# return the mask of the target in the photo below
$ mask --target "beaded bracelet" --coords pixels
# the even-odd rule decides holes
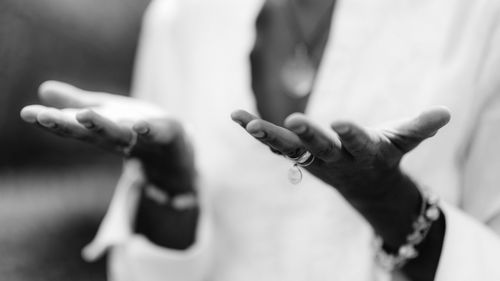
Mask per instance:
[[[376,249],[375,258],[380,267],[388,271],[392,271],[405,265],[408,261],[417,257],[419,253],[416,248],[426,237],[434,221],[438,220],[440,213],[438,205],[439,201],[438,197],[426,190],[427,191],[422,191],[422,203],[421,210],[418,217],[413,223],[413,230],[406,238],[406,243],[400,246],[396,254],[387,253],[383,248],[383,241],[381,237],[377,236],[375,239],[375,247]]]
[[[144,187],[144,192],[146,197],[151,200],[160,205],[169,206],[173,209],[179,211],[187,210],[195,208],[198,204],[195,193],[187,193],[181,194],[174,196],[169,196],[166,192],[151,184],[149,184]]]

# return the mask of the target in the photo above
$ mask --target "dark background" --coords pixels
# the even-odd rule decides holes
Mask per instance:
[[[80,256],[80,249],[93,237],[111,196],[114,185],[120,173],[120,158],[75,141],[62,140],[22,122],[19,117],[19,111],[24,105],[37,103],[37,86],[47,79],[65,81],[86,89],[104,91],[126,95],[129,89],[134,57],[142,13],[150,0],[0,0],[0,280],[105,280],[104,262],[89,264],[83,262]]]

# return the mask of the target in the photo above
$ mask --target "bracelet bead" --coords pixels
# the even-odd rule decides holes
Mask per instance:
[[[438,205],[439,201],[438,197],[428,191],[422,191],[422,206],[419,215],[412,225],[414,230],[406,237],[406,243],[400,246],[396,254],[387,253],[383,248],[383,242],[381,237],[376,236],[374,245],[376,249],[375,257],[379,266],[388,271],[391,271],[402,267],[410,260],[416,258],[419,254],[416,248],[426,237],[434,221],[438,220],[440,213]]]
[[[198,204],[198,202],[195,193],[189,193],[181,194],[174,196],[169,196],[166,192],[151,184],[147,184],[144,188],[144,193],[147,198],[151,200],[160,205],[168,206],[175,210],[179,211],[191,209],[195,208]]]

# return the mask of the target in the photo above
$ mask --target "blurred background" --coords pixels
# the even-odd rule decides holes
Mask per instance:
[[[80,248],[91,240],[104,213],[120,171],[120,158],[74,141],[62,140],[22,122],[19,117],[19,111],[24,105],[37,103],[37,86],[47,79],[65,81],[85,89],[111,92],[124,95],[128,93],[142,13],[150,0],[0,0],[0,280],[105,280],[104,261],[87,265],[80,257]]]

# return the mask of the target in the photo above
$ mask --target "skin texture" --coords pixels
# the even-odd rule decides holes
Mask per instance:
[[[345,198],[373,227],[376,233],[382,237],[387,248],[394,251],[405,242],[406,235],[410,233],[412,228],[411,224],[418,215],[421,197],[416,184],[399,167],[402,157],[426,139],[432,137],[442,127],[448,123],[451,115],[446,108],[436,107],[424,111],[417,117],[397,122],[393,122],[391,126],[381,129],[368,129],[348,121],[336,121],[331,124],[331,132],[324,132],[302,114],[294,113],[285,120],[283,127],[275,125],[242,110],[234,111],[230,117],[240,125],[252,136],[276,152],[291,157],[296,157],[308,149],[315,157],[313,163],[306,168],[314,175],[339,191]],[[432,280],[436,271],[444,234],[444,220],[440,219],[432,228],[428,239],[421,247],[422,255],[406,266],[402,273],[412,280]]]
[[[394,123],[391,127],[376,130],[364,128],[351,122],[338,121],[331,124],[332,132],[328,134],[322,131],[302,114],[292,114],[285,121],[285,127],[280,127],[244,111],[235,111],[231,118],[245,128],[247,132],[276,152],[293,157],[301,154],[307,149],[317,157],[307,169],[316,176],[337,189],[370,223],[390,248],[395,249],[402,244],[418,211],[421,199],[415,183],[399,169],[399,163],[403,155],[410,151],[422,141],[434,135],[451,118],[447,109],[434,108],[424,112],[415,118]],[[141,160],[147,180],[171,195],[194,191],[194,178],[193,153],[185,138],[182,125],[153,106],[136,100],[103,93],[88,92],[63,83],[51,81],[41,85],[39,94],[41,99],[47,106],[35,105],[24,107],[20,115],[25,121],[59,136],[80,140],[121,154],[132,140],[133,133],[137,134],[137,142],[130,155]],[[139,205],[137,230],[159,245],[183,250],[193,243],[199,209],[195,209],[181,214],[148,201],[143,197]],[[430,237],[422,247],[422,257],[409,264],[405,273],[413,280],[431,280],[437,266],[444,233],[444,221],[440,220],[431,231]]]
[[[154,106],[134,99],[104,93],[88,92],[64,83],[49,81],[40,86],[39,95],[43,105],[31,105],[22,109],[21,116],[23,120],[47,131],[65,138],[76,139],[119,154],[126,158],[131,157],[139,159],[142,165],[146,180],[171,196],[184,193],[195,193],[194,180],[195,182],[194,156],[191,146],[187,141],[181,124]],[[193,243],[199,209],[196,208],[179,212],[173,209],[159,205],[142,196],[139,203],[137,231],[143,234],[156,244],[175,249],[184,249]],[[124,153],[136,134],[136,142],[129,154]]]
[[[315,160],[307,169],[313,174],[338,190],[368,221],[390,249],[398,249],[411,229],[411,223],[417,215],[421,200],[416,184],[398,168],[401,158],[424,140],[434,135],[451,118],[448,109],[434,108],[426,111],[415,118],[398,122],[384,129],[368,129],[346,121],[338,121],[331,124],[332,132],[324,132],[302,114],[292,114],[285,121],[284,127],[275,125],[244,111],[235,111],[231,118],[245,128],[247,132],[276,152],[292,157],[299,155],[308,150],[315,155]],[[130,155],[141,160],[147,180],[171,195],[194,191],[194,179],[193,152],[185,137],[181,124],[153,106],[136,100],[103,93],[88,92],[63,83],[51,81],[40,86],[40,98],[47,106],[35,105],[24,107],[20,114],[24,120],[62,137],[77,139],[121,154],[132,140],[133,134],[137,134],[137,142]],[[181,213],[158,205],[142,197],[139,205],[137,230],[159,245],[171,248],[185,249],[193,243],[199,209]],[[432,280],[437,266],[444,233],[444,219],[437,222],[431,231],[430,237],[423,246],[421,257],[410,263],[404,272],[411,280]]]
[[[327,183],[333,186],[350,199],[356,200],[374,196],[383,196],[392,191],[389,185],[405,176],[399,169],[399,164],[403,155],[413,149],[422,141],[432,136],[449,121],[450,115],[447,109],[441,108],[434,108],[424,112],[416,118],[399,122],[390,128],[375,130],[366,129],[347,121],[338,121],[331,124],[332,134],[327,134],[301,114],[292,114],[285,121],[285,126],[281,127],[256,117],[245,111],[234,111],[231,118],[245,128],[248,133],[274,150],[290,157],[295,157],[308,150],[317,158],[308,168],[311,172]]]
[[[121,94],[128,93],[129,89],[142,16],[149,0],[90,0],[86,1],[72,0],[1,0],[0,5],[0,61],[2,65],[0,72],[0,127],[2,139],[0,166],[7,168],[38,164],[54,164],[63,163],[69,166],[77,162],[67,161],[66,154],[70,153],[82,161],[91,161],[96,158],[109,159],[97,154],[95,149],[87,148],[74,142],[67,142],[36,130],[30,130],[28,126],[16,117],[23,106],[37,101],[36,93],[38,85],[48,79],[64,80],[89,89],[98,89]]]
[[[129,98],[104,93],[88,92],[60,82],[50,81],[41,85],[39,92],[40,98],[47,106],[41,105],[31,105],[22,109],[21,116],[23,120],[59,136],[80,140],[123,155],[141,159],[144,167],[144,171],[152,183],[157,185],[172,195],[189,191],[192,185],[187,183],[192,181],[194,175],[193,160],[193,154],[189,144],[185,141],[184,130],[180,123],[166,115],[159,109],[152,105]],[[137,137],[137,141],[129,155],[124,155],[126,149],[133,140],[135,133]],[[185,190],[178,188],[181,184],[172,185],[172,175],[176,175],[175,180],[188,186]]]
[[[398,168],[402,157],[448,122],[449,114],[445,108],[434,108],[416,118],[400,122],[388,128],[377,130],[366,129],[351,122],[339,121],[332,123],[331,132],[323,132],[303,115],[293,114],[285,120],[284,127],[277,126],[256,117],[247,112],[239,111],[233,113],[232,118],[242,126],[253,136],[276,152],[293,157],[302,154],[307,148],[317,159],[306,169],[339,191],[372,225],[392,249],[401,244],[420,205],[421,198],[414,182]],[[192,180],[195,176],[192,164],[192,152],[184,136],[181,124],[161,114],[134,118],[114,114],[113,108],[118,112],[149,111],[148,107],[130,99],[118,99],[106,94],[87,92],[52,82],[41,86],[40,97],[49,107],[36,105],[25,108],[21,114],[24,120],[37,125],[50,132],[64,137],[78,139],[121,154],[131,141],[133,132],[138,135],[138,141],[131,155],[142,160],[147,178],[159,187],[173,194],[193,191]],[[190,245],[192,237],[182,241],[182,234],[193,233],[198,211],[183,215],[176,214],[142,199],[139,209],[139,231],[149,233],[148,237],[160,245],[176,248],[184,248]],[[423,245],[421,257],[408,265],[404,273],[413,280],[431,280],[438,260],[444,231],[444,219],[434,225],[429,237]],[[186,228],[181,227],[178,236],[165,237],[173,232],[167,228],[157,228],[153,226],[178,226],[186,222]],[[180,175],[173,183],[171,175]],[[394,225],[402,226],[396,229]]]

